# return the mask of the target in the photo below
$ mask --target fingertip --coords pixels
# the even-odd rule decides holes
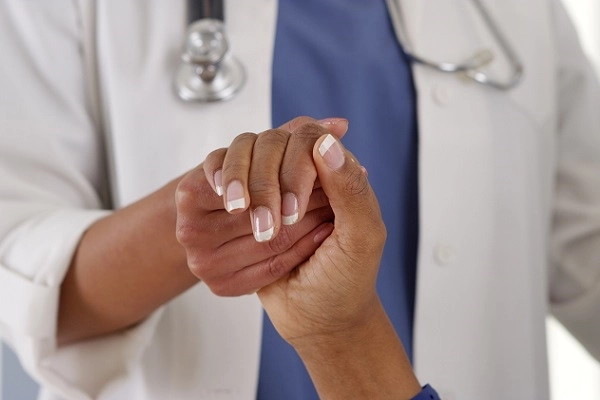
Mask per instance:
[[[288,192],[282,196],[281,216],[282,224],[287,226],[295,224],[299,219],[299,209],[298,200],[295,194]]]
[[[292,132],[294,131],[303,124],[315,122],[315,119],[311,117],[305,116],[299,116],[284,124],[279,127],[281,129],[287,130],[288,132]]]
[[[264,206],[260,206],[255,209],[252,213],[252,217],[253,233],[256,241],[260,243],[270,241],[274,237],[275,229],[275,225],[274,221],[273,216],[270,209]]]
[[[205,160],[202,164],[202,168],[207,181],[215,193],[219,196],[223,196],[222,172],[223,165],[228,149],[224,148],[215,150],[208,154]]]
[[[246,210],[247,204],[244,188],[242,184],[239,180],[234,180],[227,186],[225,206],[226,210],[230,213],[241,210]]]
[[[218,196],[222,197],[224,193],[223,191],[222,178],[222,169],[219,169],[213,173],[213,188]]]
[[[334,229],[334,225],[332,223],[328,222],[320,225],[315,231],[313,238],[314,243],[319,244],[326,240],[326,239],[330,236]]]
[[[226,206],[226,210],[230,213],[232,213],[236,211],[244,210],[246,209],[245,200],[245,199],[241,198],[243,199],[238,199],[227,201]]]
[[[340,138],[344,136],[348,132],[349,122],[346,118],[328,118],[317,121],[317,123],[326,129],[331,133],[337,137]]]
[[[344,165],[345,159],[344,151],[339,143],[332,134],[327,134],[324,138],[319,140],[315,145],[319,147],[317,147],[319,155],[328,167],[333,170],[338,170]]]

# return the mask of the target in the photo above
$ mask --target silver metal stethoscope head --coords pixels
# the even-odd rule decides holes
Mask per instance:
[[[434,61],[415,53],[406,30],[406,24],[402,7],[401,0],[387,0],[388,7],[398,40],[407,56],[414,62],[445,73],[459,73],[481,84],[489,86],[499,90],[509,90],[519,85],[523,77],[524,67],[518,56],[487,10],[479,0],[471,0],[498,44],[511,69],[510,77],[503,81],[492,78],[480,69],[494,61],[494,54],[489,50],[485,49],[476,51],[472,56],[460,62]]]
[[[181,61],[176,73],[174,84],[176,92],[180,99],[186,101],[211,102],[228,100],[234,96],[244,85],[246,78],[245,70],[241,63],[231,55],[223,19],[223,1],[205,0],[200,2],[192,0],[188,2],[188,13],[193,21],[187,29]]]

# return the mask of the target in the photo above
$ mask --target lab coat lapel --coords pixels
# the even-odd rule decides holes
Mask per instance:
[[[493,62],[481,69],[495,78],[505,79],[511,75],[512,70],[496,39],[471,1],[442,0],[431,2],[403,0],[403,4],[407,15],[407,28],[416,53],[436,61],[460,62],[472,56],[479,50],[490,50],[494,56]],[[555,72],[551,67],[553,63],[553,50],[549,45],[550,41],[541,39],[553,35],[549,26],[537,26],[533,32],[530,23],[524,24],[520,23],[519,16],[539,14],[534,20],[551,20],[549,13],[549,9],[545,3],[537,0],[524,2],[516,0],[494,1],[480,0],[491,15],[525,67],[523,79],[519,85],[506,93],[517,105],[530,115],[537,124],[547,123],[554,105],[552,101],[555,88],[547,83]],[[535,64],[541,64],[542,68],[532,69]],[[532,37],[540,37],[540,40],[531,40]]]
[[[552,84],[551,71],[527,78],[520,87],[510,92],[503,92],[483,86],[454,74],[445,74],[416,64],[413,69],[418,94],[420,231],[414,333],[414,362],[419,378],[434,383],[443,398],[478,398],[477,393],[495,393],[498,398],[547,398],[544,365],[540,363],[514,366],[515,359],[544,360],[545,344],[540,340],[546,304],[539,276],[544,276],[544,250],[538,239],[544,224],[540,209],[548,189],[553,140],[540,125],[549,121]],[[459,61],[470,56],[478,49],[495,43],[470,1],[441,0],[434,2],[423,2],[419,13],[420,27],[411,26],[415,50],[423,56],[437,60]],[[527,26],[516,18],[515,8],[524,14],[523,21],[538,21],[537,14],[548,10],[543,1],[509,1],[484,2],[524,61],[526,70],[546,71],[552,52],[543,46],[532,56],[526,54],[537,43],[547,43],[548,26]],[[514,387],[529,388],[515,397],[511,389],[498,384],[497,374],[503,374],[504,381],[515,381]],[[506,67],[500,59],[494,70],[501,74]],[[452,380],[446,372],[453,369]]]

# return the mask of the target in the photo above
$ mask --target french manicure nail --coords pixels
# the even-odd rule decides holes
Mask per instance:
[[[346,122],[348,121],[344,118],[327,118],[319,120],[316,122],[323,125],[333,125],[337,124],[341,122]]]
[[[348,120],[343,118],[326,118],[328,119],[324,119],[317,121],[318,124],[327,129],[332,126],[335,125],[345,125],[345,128],[347,131],[348,127]]]
[[[331,134],[328,134],[319,147],[319,152],[322,157],[327,165],[334,170],[339,169],[344,163],[344,154],[339,144]]]
[[[220,169],[216,171],[215,170],[213,177],[216,192],[218,196],[222,196],[223,195],[222,176],[222,170]]]
[[[270,211],[267,207],[259,207],[254,210],[252,219],[253,225],[253,231],[255,238],[257,242],[264,242],[269,240],[272,238],[274,231],[273,217]]]
[[[245,203],[244,190],[242,185],[240,181],[235,180],[228,184],[227,191],[227,200],[226,207],[228,212],[238,209],[244,209],[246,205]]]
[[[297,222],[298,218],[298,202],[296,196],[292,193],[285,193],[282,198],[282,225],[291,225]]]

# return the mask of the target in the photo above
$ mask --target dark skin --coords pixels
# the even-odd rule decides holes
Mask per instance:
[[[307,367],[322,399],[372,398],[409,399],[421,391],[404,350],[382,306],[375,289],[375,281],[386,235],[376,199],[369,185],[364,169],[334,136],[342,136],[347,128],[347,120],[336,120],[319,123],[304,117],[292,121],[280,129],[241,135],[227,148],[212,152],[203,164],[144,199],[94,224],[83,237],[61,290],[58,340],[63,344],[122,330],[139,322],[158,307],[202,280],[218,295],[238,295],[256,292],[278,331],[297,351]],[[238,191],[228,190],[235,181]]]
[[[243,183],[250,210],[261,208],[276,209],[280,203],[280,193],[297,193],[297,188],[312,188],[321,185],[335,216],[334,224],[324,224],[314,237],[321,244],[308,259],[276,281],[259,290],[258,295],[271,320],[282,337],[294,347],[304,362],[321,398],[328,399],[366,398],[371,399],[410,399],[419,393],[421,389],[400,341],[381,304],[375,288],[377,273],[386,237],[386,232],[375,196],[368,182],[366,171],[348,151],[321,126],[310,124],[303,127],[304,145],[304,157],[293,157],[294,164],[286,165],[288,152],[285,146],[294,145],[293,153],[299,148],[293,141],[261,140],[260,135],[253,143],[245,138],[234,141],[227,150],[215,152],[208,157],[204,165],[207,176],[221,168],[224,185],[236,180]],[[252,182],[270,179],[270,184],[258,186],[272,190],[253,191]],[[269,176],[256,177],[257,171],[267,174],[271,171],[280,171]],[[302,174],[287,174],[291,170],[304,171]],[[297,196],[301,201],[307,197],[304,193]],[[230,162],[235,162],[235,168],[230,167]],[[244,208],[231,212],[244,212]]]

